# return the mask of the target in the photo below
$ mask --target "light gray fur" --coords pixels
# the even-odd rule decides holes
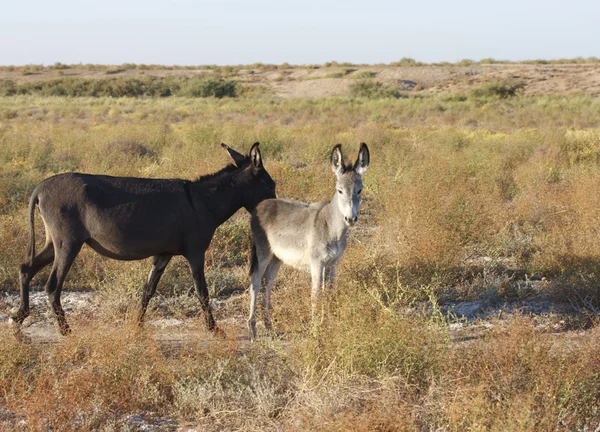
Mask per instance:
[[[362,178],[369,165],[370,157],[367,145],[362,142],[357,160],[353,166],[345,164],[340,144],[335,146],[331,154],[331,167],[336,177],[336,187],[334,195],[329,202],[308,204],[284,199],[269,199],[260,203],[252,215],[253,252],[252,275],[250,290],[251,297],[248,324],[251,340],[256,337],[255,323],[256,298],[264,274],[266,281],[266,288],[263,303],[265,311],[264,323],[267,329],[271,329],[271,304],[270,299],[273,283],[281,263],[310,272],[312,280],[312,315],[314,320],[324,287],[332,287],[335,275],[335,268],[346,247],[348,227],[357,222],[363,184]]]

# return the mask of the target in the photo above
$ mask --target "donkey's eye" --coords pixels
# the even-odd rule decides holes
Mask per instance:
[[[342,194],[342,190],[339,190],[338,188],[338,193],[341,194]]]

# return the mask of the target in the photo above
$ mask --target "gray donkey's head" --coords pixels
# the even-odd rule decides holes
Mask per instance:
[[[361,200],[361,195],[363,186],[362,177],[367,170],[369,165],[370,159],[369,149],[365,143],[361,143],[359,153],[356,162],[352,165],[346,165],[342,152],[341,144],[337,144],[333,149],[331,155],[331,164],[332,170],[337,177],[336,188],[336,195],[338,208],[344,218],[346,225],[352,225],[358,221],[358,212]]]

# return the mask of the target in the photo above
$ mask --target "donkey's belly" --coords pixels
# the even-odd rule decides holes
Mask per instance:
[[[160,223],[152,220],[150,216],[145,220],[135,214],[128,218],[94,218],[87,216],[86,225],[89,237],[86,243],[99,254],[115,259],[126,260],[135,260],[161,254],[180,254],[183,236],[181,232],[172,228],[172,222]]]
[[[115,245],[107,244],[103,244],[92,238],[86,241],[89,247],[98,253],[109,258],[120,260],[139,260],[144,259],[167,251],[160,252],[146,248],[116,247]]]
[[[142,233],[110,233],[105,232],[92,234],[86,242],[90,247],[100,254],[110,258],[122,260],[135,260],[144,259],[151,256],[164,254],[177,255],[182,254],[180,236],[175,232],[170,235],[159,235],[165,232],[149,233],[146,235],[139,235]]]
[[[285,247],[274,247],[273,250],[274,255],[284,263],[293,267],[299,270],[310,271],[310,266],[309,257],[301,250]]]

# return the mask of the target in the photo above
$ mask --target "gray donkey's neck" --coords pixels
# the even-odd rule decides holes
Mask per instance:
[[[326,204],[321,213],[325,223],[327,240],[329,242],[342,240],[346,238],[348,227],[344,221],[344,217],[339,208],[338,199],[338,193],[335,194],[330,202]]]

